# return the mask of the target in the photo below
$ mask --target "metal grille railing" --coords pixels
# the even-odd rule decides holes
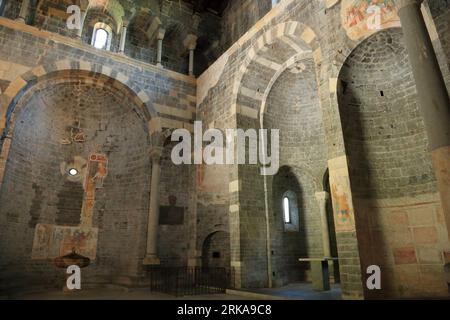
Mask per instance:
[[[184,267],[152,267],[148,269],[150,280],[150,288],[152,292],[158,292],[172,295],[177,297],[208,294],[216,294],[225,293],[229,285],[229,273],[227,269],[223,268]]]

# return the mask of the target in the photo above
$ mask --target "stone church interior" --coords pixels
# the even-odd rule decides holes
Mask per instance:
[[[450,299],[450,0],[0,0],[0,299],[185,299],[193,295],[206,299],[266,299],[272,297],[306,300]],[[181,140],[173,137],[177,131],[197,135],[196,125],[203,130],[242,130],[251,141],[251,130],[279,131],[279,169],[272,175],[262,173],[267,163],[251,161],[251,147],[242,162],[176,164],[172,157]],[[190,159],[196,153],[183,150],[182,155]]]

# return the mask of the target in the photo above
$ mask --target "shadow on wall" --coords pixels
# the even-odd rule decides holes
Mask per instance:
[[[370,265],[379,265],[383,271],[383,290],[378,293],[384,297],[414,297],[444,294],[442,251],[446,241],[439,233],[439,200],[435,199],[436,185],[430,157],[427,151],[428,143],[423,121],[418,109],[415,83],[405,46],[401,29],[394,28],[378,32],[364,41],[349,55],[339,75],[338,99],[346,149],[349,158],[350,172],[359,248],[363,271]]]

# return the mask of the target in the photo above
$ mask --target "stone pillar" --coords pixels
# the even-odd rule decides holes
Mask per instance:
[[[190,76],[194,76],[194,52],[196,48],[197,44],[197,36],[191,34],[189,35],[188,35],[184,41],[185,48],[186,47],[189,51],[189,74]]]
[[[194,76],[194,56],[195,48],[190,48],[189,51],[189,76]]]
[[[17,17],[17,21],[24,23],[26,23],[27,18],[28,18],[30,2],[29,0],[22,0],[22,2],[18,18]]]
[[[123,21],[121,34],[119,46],[119,52],[120,54],[124,54],[125,52],[125,48],[127,33],[128,23],[127,21]]]
[[[328,258],[331,257],[330,241],[328,223],[326,208],[327,208],[327,202],[329,201],[330,197],[329,193],[324,191],[322,192],[318,192],[315,194],[317,202],[319,207],[319,211],[321,220],[321,228],[323,247],[323,251],[324,257]]]
[[[151,149],[150,155],[152,162],[152,166],[151,187],[150,194],[149,215],[148,222],[147,245],[146,256],[143,262],[144,265],[160,265],[160,260],[157,254],[157,241],[159,222],[159,195],[160,173],[161,172],[160,161],[162,153],[162,148],[156,147]]]
[[[433,164],[444,213],[450,240],[450,101],[448,93],[429,34],[421,10],[421,5],[424,0],[397,0],[397,5],[404,35],[405,42],[415,79],[418,95],[419,106],[423,117],[427,132]]]
[[[157,65],[158,67],[162,67],[162,54],[163,44],[163,40],[165,36],[165,29],[161,28],[158,30],[157,37]]]

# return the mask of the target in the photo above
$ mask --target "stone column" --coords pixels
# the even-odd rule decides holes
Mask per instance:
[[[319,208],[320,217],[321,221],[321,228],[323,247],[323,251],[324,257],[331,257],[330,240],[327,215],[326,209],[327,207],[327,202],[329,201],[330,197],[329,193],[324,191],[323,192],[319,192],[315,193],[316,198]]]
[[[165,36],[165,29],[161,28],[158,30],[157,37],[157,65],[158,67],[162,67],[162,56],[163,40]]]
[[[194,52],[196,48],[197,44],[197,36],[191,34],[189,35],[188,35],[184,41],[185,48],[186,47],[189,51],[189,74],[190,76],[194,76]]]
[[[127,21],[123,21],[121,34],[119,46],[119,52],[120,54],[124,54],[125,52],[125,46],[127,34],[128,23]]]
[[[18,18],[17,17],[17,21],[24,23],[26,23],[26,19],[28,18],[30,2],[29,0],[23,0],[21,6]]]
[[[189,48],[189,76],[194,76],[194,56],[195,48]]]
[[[161,172],[160,161],[162,153],[162,148],[156,147],[151,149],[150,155],[152,162],[152,166],[151,187],[150,194],[149,215],[148,222],[147,245],[146,256],[143,262],[144,265],[160,265],[160,260],[157,254],[157,241],[159,222],[159,195],[160,173]]]
[[[446,219],[447,229],[450,239],[450,101],[448,93],[428,31],[421,10],[421,5],[424,0],[396,0],[404,36],[405,42],[415,79],[418,95],[419,106],[424,120],[427,132],[433,164],[444,213]]]

